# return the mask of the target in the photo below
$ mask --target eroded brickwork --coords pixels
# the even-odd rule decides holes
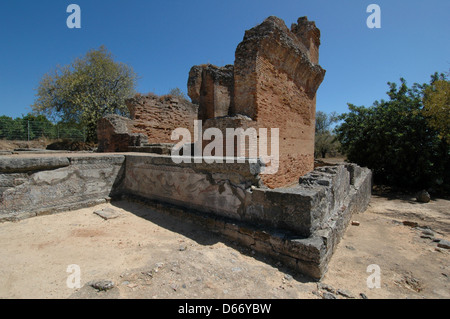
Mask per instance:
[[[148,143],[177,143],[170,138],[173,130],[179,127],[188,128],[194,138],[194,120],[203,120],[203,131],[209,127],[220,128],[223,132],[223,154],[227,150],[225,129],[240,127],[244,129],[251,127],[259,131],[262,127],[269,131],[273,128],[279,129],[279,162],[277,174],[263,174],[262,179],[266,186],[273,188],[285,186],[296,182],[298,178],[313,170],[314,166],[314,149],[316,93],[325,75],[325,70],[318,65],[319,58],[320,32],[313,22],[304,17],[300,18],[288,29],[283,20],[272,16],[263,21],[260,25],[246,31],[242,42],[237,46],[234,65],[219,67],[209,64],[192,67],[189,73],[188,84],[188,94],[193,102],[168,96],[162,97],[151,95],[144,96],[140,95],[127,101],[133,124],[130,130],[133,134],[143,134],[148,137]],[[203,140],[203,148],[209,144]],[[268,155],[273,155],[269,147]]]
[[[138,95],[133,98],[126,101],[133,124],[132,133],[142,133],[146,135],[149,143],[175,143],[171,139],[172,131],[179,127],[188,128],[193,135],[194,122],[197,118],[197,106],[187,101],[176,97],[168,96],[164,96],[160,97],[155,95]]]
[[[233,65],[227,65],[223,67],[219,67],[209,64],[205,65],[197,66],[192,67],[189,73],[188,86],[188,93],[191,98],[193,103],[199,104],[199,109],[198,118],[202,120],[229,115],[230,111],[233,107],[234,68]]]
[[[97,127],[98,147],[98,152],[127,152],[130,146],[138,146],[147,143],[148,139],[146,135],[135,132],[133,121],[125,117],[117,115],[108,115],[99,120]]]
[[[258,130],[262,128],[279,128],[279,171],[272,175],[262,175],[263,182],[270,188],[280,187],[296,182],[299,177],[313,170],[314,166],[314,148],[316,92],[324,77],[325,71],[317,64],[319,58],[320,32],[313,22],[304,17],[298,19],[297,23],[292,24],[291,29],[287,28],[283,20],[276,17],[269,17],[261,24],[245,32],[244,40],[237,46],[233,71],[233,86],[227,90],[230,100],[228,114],[223,108],[219,114],[209,111],[215,105],[213,101],[204,102],[201,98],[201,86],[208,91],[204,95],[213,94],[216,87],[204,84],[209,80],[205,76],[205,67],[192,67],[188,83],[189,94],[193,101],[199,103],[199,119],[206,120],[204,128],[213,127],[224,129],[231,123],[236,122],[236,115],[248,117],[242,128],[253,127]],[[203,76],[200,80],[198,75],[202,72]],[[224,141],[224,151],[227,143]],[[226,100],[225,94],[221,99]]]

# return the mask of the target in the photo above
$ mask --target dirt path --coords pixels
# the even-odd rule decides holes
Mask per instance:
[[[322,281],[323,286],[288,271],[282,265],[258,255],[200,227],[175,218],[158,213],[139,203],[120,202],[52,215],[36,217],[18,222],[0,224],[0,298],[322,298],[327,289],[340,299],[346,295],[361,298],[361,293],[370,298],[450,298],[450,275],[449,250],[440,247],[430,238],[422,238],[423,230],[404,225],[403,221],[407,220],[432,229],[435,237],[449,239],[450,201],[443,199],[420,205],[408,198],[390,199],[374,196],[367,211],[352,218],[360,222],[359,226],[349,226],[330,263],[328,272]],[[367,284],[367,265],[377,264],[381,271],[381,288],[368,289]],[[74,274],[66,270],[72,264],[79,265],[81,288],[68,288],[66,280]],[[100,292],[90,286],[89,282],[102,279],[114,281],[114,289]],[[117,218],[105,220],[92,212],[109,207],[120,214]]]

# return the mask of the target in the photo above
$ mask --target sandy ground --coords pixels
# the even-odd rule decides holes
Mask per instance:
[[[424,230],[405,225],[403,221],[415,222],[434,231],[434,237],[450,239],[450,200],[438,199],[426,204],[420,204],[408,196],[395,198],[373,196],[368,211],[352,217],[361,225],[349,226],[330,263],[328,272],[319,284],[292,272],[276,261],[266,258],[193,224],[152,210],[143,204],[123,201],[79,210],[32,218],[18,222],[0,223],[0,298],[238,298],[323,298],[329,289],[338,298],[356,297],[381,298],[450,298],[450,265],[449,250],[440,247],[430,238],[422,238]],[[367,266],[377,264],[380,270],[380,288],[367,288],[367,278],[373,273],[367,272]],[[99,280],[112,280],[115,286],[107,291],[98,291],[88,284]],[[120,214],[117,218],[105,220],[92,212],[110,207]],[[67,266],[76,264],[80,271],[80,288],[69,288],[75,273]]]

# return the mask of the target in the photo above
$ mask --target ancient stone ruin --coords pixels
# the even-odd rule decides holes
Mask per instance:
[[[289,30],[281,19],[271,16],[261,24],[246,32],[243,40],[237,47],[235,64],[219,67],[208,65],[193,66],[189,73],[188,93],[193,102],[170,96],[139,95],[127,102],[132,119],[113,115],[103,118],[98,125],[99,150],[103,152],[118,152],[122,154],[71,154],[22,158],[11,156],[0,157],[0,221],[9,221],[96,204],[113,199],[138,199],[158,211],[179,216],[181,220],[194,222],[263,254],[270,256],[295,270],[319,280],[326,272],[328,263],[353,214],[365,211],[370,199],[371,189],[371,171],[350,163],[314,168],[314,137],[316,92],[326,73],[317,63],[320,33],[313,22],[301,17]],[[211,127],[223,129],[231,127],[280,128],[280,171],[272,175],[262,174],[265,163],[247,158],[242,162],[224,163],[189,162],[175,163],[170,155],[172,146],[171,133],[176,127],[184,127],[194,134],[194,120],[202,120],[204,129]]]
[[[136,151],[153,153],[158,151],[168,155],[173,145],[171,138],[171,134],[174,129],[178,127],[183,127],[193,131],[193,122],[197,119],[198,107],[194,104],[182,99],[170,96],[164,96],[160,97],[153,94],[143,95],[139,94],[125,102],[129,110],[131,119],[126,118],[118,115],[108,115],[100,120],[97,127],[98,142],[98,152],[121,152]]]
[[[261,24],[245,32],[244,40],[237,46],[234,64],[220,68],[210,65],[194,66],[189,73],[188,92],[193,102],[199,104],[199,118],[205,121],[203,128],[213,127],[222,128],[230,127],[279,128],[280,167],[277,174],[262,176],[265,185],[271,188],[285,186],[294,182],[301,176],[313,170],[314,166],[314,144],[316,92],[324,77],[325,71],[318,64],[318,51],[320,43],[320,32],[314,22],[308,21],[306,17],[300,19],[288,29],[283,21],[276,17],[269,17]]]
[[[264,185],[271,188],[282,187],[296,182],[298,178],[314,169],[314,145],[316,92],[324,77],[325,71],[318,64],[318,56],[320,41],[320,32],[313,21],[308,21],[306,17],[301,18],[288,29],[282,20],[276,17],[269,17],[261,24],[245,32],[244,40],[237,46],[234,65],[219,67],[208,64],[191,67],[188,79],[188,94],[193,103],[172,97],[143,96],[139,95],[127,102],[133,124],[129,130],[130,134],[142,133],[147,136],[151,146],[136,148],[136,137],[130,136],[130,144],[119,142],[120,146],[115,147],[115,143],[103,142],[115,139],[110,137],[117,134],[107,128],[113,126],[107,123],[112,118],[105,118],[99,125],[99,150],[104,151],[144,151],[153,150],[161,143],[175,143],[171,139],[171,132],[178,127],[188,128],[193,135],[193,124],[195,119],[203,120],[203,130],[212,127],[223,129],[228,128],[279,128],[279,169],[277,174],[262,175]],[[226,150],[226,140],[222,143]],[[167,154],[167,144],[165,148]]]

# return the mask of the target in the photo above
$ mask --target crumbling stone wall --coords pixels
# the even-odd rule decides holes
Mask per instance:
[[[26,157],[5,156],[0,158],[0,185],[4,186],[0,188],[0,221],[17,220],[34,216],[61,211],[65,211],[98,204],[106,202],[115,195],[122,181],[124,172],[123,164],[126,158],[122,155],[99,154],[95,156],[91,154],[84,156],[83,155]]]
[[[142,95],[138,94],[133,98],[126,101],[126,104],[129,110],[131,119],[133,124],[132,132],[145,134],[148,138],[148,142],[153,144],[158,143],[175,143],[171,139],[172,131],[179,127],[190,129],[192,135],[194,128],[194,120],[197,120],[198,107],[186,100],[168,95],[166,96],[159,96],[151,94],[147,95]]]
[[[117,115],[108,115],[99,120],[97,127],[98,147],[98,152],[120,152],[157,150],[157,152],[166,152],[167,144],[173,144],[171,137],[172,131],[179,127],[190,129],[192,135],[194,128],[194,122],[197,118],[198,106],[184,99],[167,95],[162,97],[153,94],[145,95],[137,94],[136,96],[125,101],[130,113],[130,118]]]
[[[254,128],[279,129],[279,166],[277,174],[265,174],[261,177],[265,185],[271,188],[276,188],[294,183],[298,178],[313,170],[314,165],[315,110],[317,89],[323,80],[326,71],[318,65],[319,57],[320,31],[313,22],[304,17],[300,18],[289,29],[282,20],[273,16],[268,18],[258,26],[246,31],[243,40],[236,49],[234,65],[219,67],[208,64],[192,67],[189,73],[188,84],[188,93],[193,103],[169,96],[159,97],[151,94],[146,96],[139,95],[127,101],[132,121],[127,124],[129,134],[144,134],[148,139],[147,143],[176,143],[170,139],[172,131],[179,127],[187,128],[194,137],[194,120],[198,119],[203,121],[203,130],[214,127],[224,130],[228,128]],[[100,151],[127,151],[127,140],[129,150],[139,150],[150,151],[155,148],[139,148],[143,143],[143,139],[135,136],[125,136],[119,132],[103,129],[104,134],[99,134]],[[225,156],[227,147],[224,131],[223,148]],[[203,148],[209,143],[203,140]]]
[[[188,92],[193,102],[199,104],[199,118],[205,121],[203,129],[210,127],[225,128],[225,124],[236,120],[238,115],[248,117],[243,126],[257,128],[280,128],[279,148],[280,160],[278,173],[273,175],[263,175],[262,178],[266,186],[273,188],[284,186],[294,182],[301,176],[313,170],[314,166],[314,149],[316,92],[324,77],[325,71],[318,64],[318,53],[320,42],[320,32],[313,21],[308,21],[306,17],[301,18],[288,29],[283,20],[276,17],[269,17],[261,24],[245,32],[244,40],[237,46],[234,67],[226,67],[228,80],[232,71],[233,85],[229,86],[230,81],[210,81],[208,76],[221,79],[222,68],[206,66],[192,67],[188,82]],[[222,108],[229,104],[228,112]],[[215,99],[202,98],[213,96],[219,98]],[[222,94],[215,94],[218,89]],[[226,91],[220,89],[226,86]]]
[[[148,142],[148,137],[144,134],[134,133],[135,129],[133,121],[125,117],[117,115],[108,115],[99,120],[97,126],[98,148],[98,152],[128,152],[130,146],[140,146],[140,145]]]
[[[198,115],[198,119],[205,120],[212,118],[226,116],[234,109],[233,102],[234,74],[234,65],[227,65],[223,67],[219,67],[209,64],[207,65],[195,66],[190,69],[188,83],[188,94],[191,98],[193,103],[199,104]]]

